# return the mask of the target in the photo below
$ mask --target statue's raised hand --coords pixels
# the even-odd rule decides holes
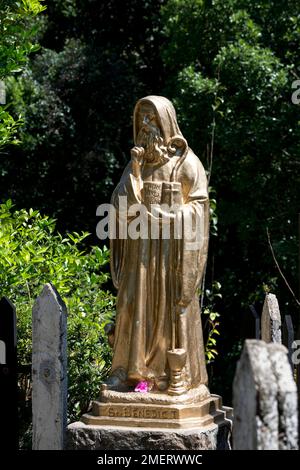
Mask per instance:
[[[141,165],[143,156],[145,152],[144,148],[139,146],[136,146],[131,149],[132,170],[133,175],[138,178],[141,176]]]

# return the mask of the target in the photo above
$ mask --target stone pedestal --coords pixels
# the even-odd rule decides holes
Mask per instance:
[[[221,397],[217,395],[211,395],[206,387],[188,391],[185,395],[177,396],[171,396],[159,393],[151,394],[129,393],[121,393],[111,391],[103,392],[99,401],[93,401],[91,412],[83,415],[81,419],[86,425],[99,425],[155,428],[192,429],[190,428],[202,429],[214,424],[222,424],[226,419],[231,417],[231,409],[223,407]]]
[[[199,450],[230,449],[229,439],[231,434],[232,416],[232,409],[222,405],[222,400],[220,396],[210,394],[206,386],[202,385],[198,388],[191,390],[180,396],[171,396],[161,393],[125,393],[102,389],[99,401],[93,401],[91,412],[82,416],[82,422],[73,423],[68,428],[67,449],[130,450],[171,450],[175,449],[188,450]]]
[[[231,449],[230,443],[231,427],[231,421],[227,420],[220,424],[213,424],[202,429],[193,428],[191,429],[158,429],[137,427],[86,425],[81,422],[72,423],[67,430],[67,450],[175,450],[227,450]]]

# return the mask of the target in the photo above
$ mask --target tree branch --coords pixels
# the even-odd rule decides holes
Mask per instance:
[[[269,245],[272,255],[273,259],[278,270],[287,287],[292,295],[298,306],[300,307],[300,302],[297,298],[295,294],[283,273],[276,258],[273,247],[271,242],[270,235],[268,228],[266,229],[267,233],[267,236]]]

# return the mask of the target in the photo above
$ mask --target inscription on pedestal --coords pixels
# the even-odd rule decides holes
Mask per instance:
[[[108,402],[94,401],[91,412],[83,415],[81,420],[87,425],[95,425],[124,426],[156,428],[158,427],[175,429],[182,428],[197,427],[202,429],[216,424],[227,423],[231,423],[231,408],[223,409],[220,396],[212,395],[208,398],[192,403],[182,403],[165,405],[152,403],[147,404],[135,402],[122,402],[120,403],[112,401]],[[155,399],[152,395],[152,400]]]
[[[155,419],[178,419],[178,414],[177,410],[168,410],[151,408],[129,407],[123,406],[125,407],[108,406],[110,407],[101,407],[101,416],[116,417],[132,418]]]

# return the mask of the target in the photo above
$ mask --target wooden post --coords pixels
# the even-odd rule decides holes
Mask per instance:
[[[277,299],[274,294],[266,294],[265,300],[262,313],[261,324],[261,339],[267,343],[272,342],[281,343],[281,319],[279,307]]]
[[[6,426],[6,431],[1,439],[1,448],[5,449],[16,450],[18,447],[18,418],[17,385],[17,350],[16,327],[16,314],[14,305],[5,297],[2,297],[0,301],[0,400],[1,420],[2,424]]]
[[[46,284],[41,294],[37,299],[33,307],[32,358],[32,402],[33,424],[33,450],[63,450],[67,421],[67,312],[66,307],[55,288],[50,284]]]

